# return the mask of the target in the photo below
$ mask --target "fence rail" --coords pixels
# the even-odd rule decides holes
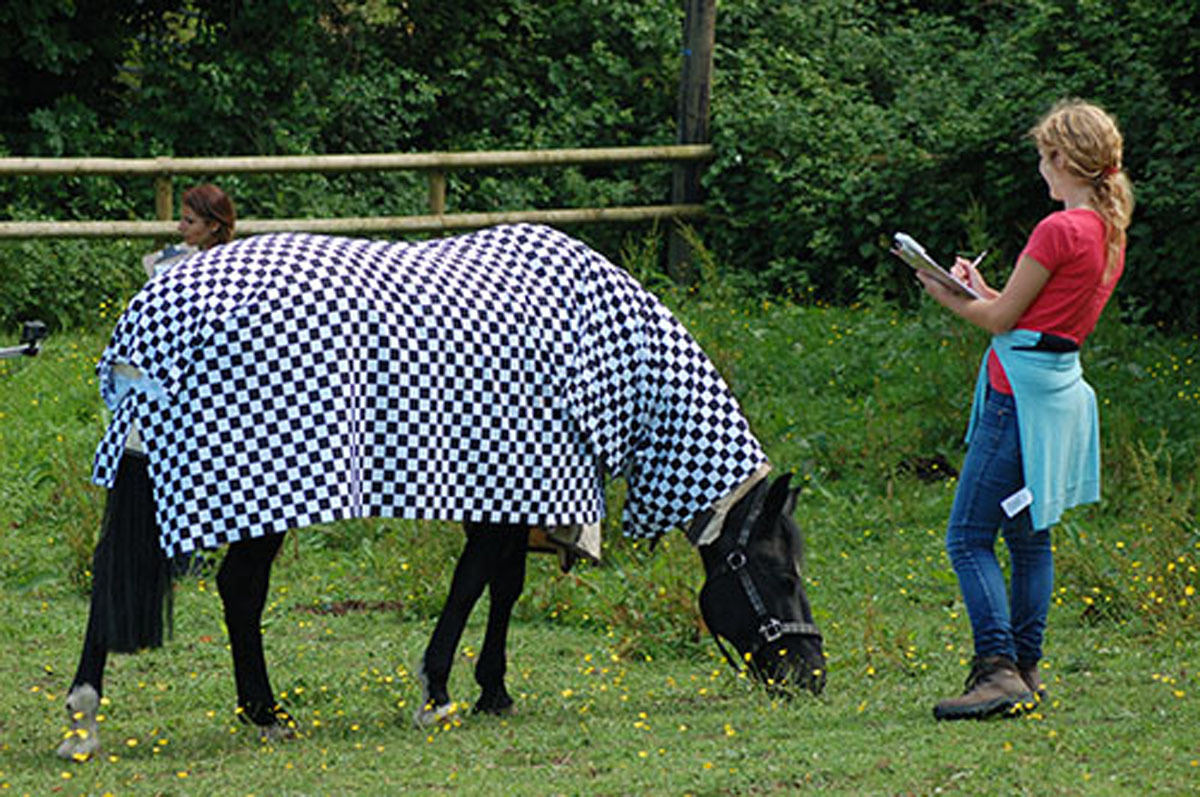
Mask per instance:
[[[190,158],[0,158],[0,177],[31,176],[145,176],[154,178],[155,221],[0,221],[0,239],[55,238],[160,238],[175,235],[173,176],[284,173],[339,173],[373,171],[423,171],[429,176],[429,215],[297,219],[239,218],[237,232],[249,234],[280,231],[339,233],[404,233],[464,229],[523,221],[566,225],[593,222],[633,222],[666,218],[687,219],[704,215],[702,204],[675,204],[594,208],[565,208],[483,212],[446,213],[446,174],[462,170],[660,162],[695,165],[713,158],[713,146],[705,144],[636,147],[507,151]]]

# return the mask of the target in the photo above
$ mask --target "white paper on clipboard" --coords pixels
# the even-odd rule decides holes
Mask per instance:
[[[977,299],[982,297],[967,284],[957,279],[930,257],[923,246],[910,236],[902,232],[896,232],[893,239],[893,247],[890,251],[913,268],[931,275],[936,281],[961,294]]]

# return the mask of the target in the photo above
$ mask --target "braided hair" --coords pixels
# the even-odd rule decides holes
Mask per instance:
[[[1089,182],[1091,189],[1091,206],[1105,222],[1106,232],[1107,263],[1104,278],[1106,282],[1110,279],[1126,241],[1126,231],[1130,223],[1134,205],[1133,186],[1122,167],[1123,137],[1113,117],[1096,105],[1077,99],[1066,99],[1055,104],[1029,132],[1040,150],[1059,153],[1068,172]]]

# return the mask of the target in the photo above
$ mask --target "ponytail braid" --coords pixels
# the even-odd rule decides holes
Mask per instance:
[[[1107,259],[1104,277],[1105,282],[1111,279],[1126,241],[1126,231],[1130,223],[1134,204],[1132,184],[1122,168],[1123,138],[1114,119],[1098,106],[1076,99],[1059,101],[1029,132],[1039,148],[1061,152],[1066,167],[1070,172],[1090,182],[1092,190],[1092,206],[1105,222]]]

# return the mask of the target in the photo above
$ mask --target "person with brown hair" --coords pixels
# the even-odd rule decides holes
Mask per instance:
[[[969,298],[917,272],[927,292],[949,310],[994,335],[981,364],[967,437],[968,447],[949,520],[945,544],[971,621],[975,655],[964,693],[941,701],[933,708],[936,719],[982,718],[1000,713],[1015,713],[1045,695],[1038,668],[1053,585],[1053,558],[1049,529],[1069,507],[1099,500],[1099,427],[1096,395],[1083,376],[1078,349],[1093,330],[1124,269],[1126,232],[1133,209],[1133,190],[1122,166],[1123,138],[1113,117],[1094,104],[1071,98],[1057,103],[1029,132],[1039,152],[1039,170],[1051,198],[1063,205],[1036,225],[1002,291],[990,287],[971,262],[959,257],[951,272],[974,289],[980,298]],[[994,547],[1001,528],[1010,556],[1010,584],[1006,584]]]
[[[143,258],[143,265],[150,277],[160,273],[186,256],[231,241],[236,223],[236,214],[232,201],[225,192],[215,185],[206,183],[195,186],[184,192],[178,228],[182,241],[150,254]]]

